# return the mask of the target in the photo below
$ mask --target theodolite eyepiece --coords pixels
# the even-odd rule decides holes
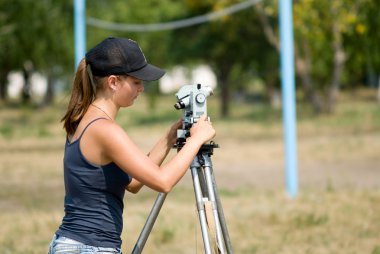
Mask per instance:
[[[178,101],[174,106],[176,110],[177,108],[177,110],[185,108],[185,106],[183,102],[182,101]]]

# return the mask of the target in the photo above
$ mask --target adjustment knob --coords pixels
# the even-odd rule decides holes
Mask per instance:
[[[206,99],[206,96],[202,93],[198,94],[196,97],[196,101],[199,103],[204,103]]]

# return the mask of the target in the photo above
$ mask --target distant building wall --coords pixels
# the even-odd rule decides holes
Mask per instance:
[[[8,74],[8,96],[11,98],[15,98],[19,97],[23,88],[24,84],[24,79],[21,71],[15,71]],[[30,80],[31,84],[31,94],[39,96],[43,96],[46,92],[47,88],[47,78],[39,73],[33,73]]]
[[[160,79],[159,84],[160,91],[163,93],[171,93],[177,91],[181,87],[185,85],[198,84],[208,85],[214,89],[217,85],[217,81],[216,76],[208,65],[200,65],[195,68],[191,69],[181,66],[177,66],[173,68],[173,69],[169,71]]]

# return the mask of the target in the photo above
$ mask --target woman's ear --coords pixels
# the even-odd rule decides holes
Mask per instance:
[[[118,89],[118,77],[114,75],[110,75],[107,80],[107,86],[113,91],[117,91]]]

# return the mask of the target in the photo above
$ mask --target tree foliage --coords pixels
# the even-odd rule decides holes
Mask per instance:
[[[363,45],[360,41],[367,26],[379,18],[366,15],[364,9],[368,11],[373,10],[376,1],[368,0],[346,0],[332,1],[324,0],[318,1],[300,0],[294,1],[293,10],[296,66],[298,81],[303,90],[306,100],[311,102],[316,112],[325,111],[330,112],[334,110],[336,100],[338,92],[341,88],[356,85],[360,85],[367,68],[356,69],[362,65],[358,59],[369,61],[370,55],[365,56],[359,45]],[[262,17],[263,27],[271,32],[266,32],[267,38],[275,48],[279,50],[278,36],[273,36],[279,32],[277,22],[268,23],[267,19],[276,19],[279,13],[277,1],[266,1],[264,7],[258,6],[259,13]],[[378,27],[378,20],[376,24],[373,28]],[[379,68],[375,73],[379,74]],[[357,80],[352,82],[353,77]]]
[[[62,0],[58,0],[54,1],[48,0],[35,1],[31,0],[17,1],[6,1],[2,0],[0,4],[0,64],[2,67],[0,73],[1,99],[6,99],[6,78],[9,72],[13,70],[22,70],[26,71],[25,64],[32,66],[34,71],[38,71],[49,76],[57,76],[66,73],[69,69],[73,69],[72,64],[73,60],[72,53],[73,49],[72,40],[72,6],[68,1]]]

